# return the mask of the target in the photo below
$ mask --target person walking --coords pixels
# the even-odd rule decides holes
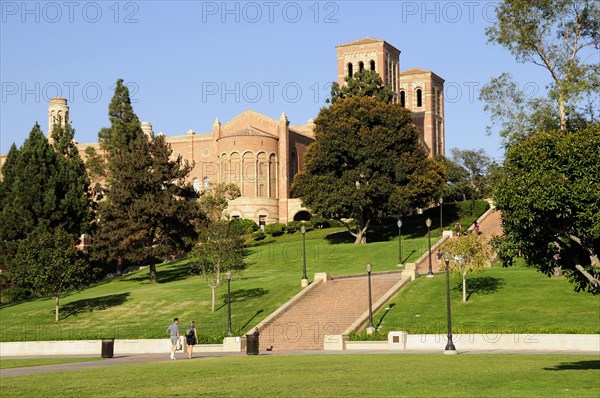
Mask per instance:
[[[176,317],[171,325],[166,329],[166,333],[169,335],[171,343],[171,351],[170,358],[171,360],[175,360],[175,352],[177,348],[177,346],[179,342],[180,333],[179,328],[179,319]]]
[[[480,235],[481,231],[480,233],[480,227],[476,220],[473,225],[473,230],[476,235]]]
[[[199,342],[198,338],[197,329],[195,323],[195,321],[192,321],[190,325],[188,327],[186,331],[186,339],[187,347],[188,359],[192,359],[193,349],[194,345],[198,343]]]

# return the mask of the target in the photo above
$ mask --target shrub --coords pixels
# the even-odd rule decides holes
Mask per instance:
[[[472,202],[469,200],[466,201],[458,202],[456,204],[458,208],[457,210],[459,218],[464,218],[472,216]],[[489,202],[482,200],[476,200],[474,204],[474,215],[480,215],[489,209]]]
[[[265,232],[261,229],[260,229],[256,231],[255,231],[252,236],[254,241],[259,241],[265,238],[266,236]]]
[[[236,219],[232,219],[230,223],[230,231],[239,236],[250,234],[258,230],[258,226],[257,223],[250,219]]]
[[[285,224],[279,223],[275,223],[273,224],[269,224],[265,226],[264,232],[274,237],[279,236],[284,234],[286,228]]]
[[[389,338],[388,337],[387,333],[382,333],[377,331],[369,335],[366,331],[359,332],[361,333],[351,332],[349,335],[349,340],[352,341],[385,341]]]
[[[313,228],[317,229],[330,228],[331,224],[330,224],[329,220],[328,220],[324,218],[313,218],[309,223],[311,224]]]
[[[288,234],[292,234],[296,232],[300,229],[300,227],[302,224],[302,222],[298,221],[292,221],[287,224],[287,232]]]

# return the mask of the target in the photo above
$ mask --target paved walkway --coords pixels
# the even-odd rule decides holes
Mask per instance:
[[[119,356],[109,359],[95,361],[25,367],[5,369],[0,370],[0,378],[22,376],[45,373],[55,373],[123,365],[162,362],[173,362],[168,358],[168,354],[142,354],[123,356]],[[310,350],[304,351],[260,352],[260,356],[283,355],[353,355],[376,354],[401,355],[432,354],[444,355],[442,344],[439,350],[409,350],[403,351],[381,350],[356,350],[334,351],[322,351]],[[582,352],[578,351],[540,351],[498,350],[461,350],[458,346],[457,353],[461,355],[494,354],[520,354],[543,355],[569,354],[580,355],[590,355],[599,356],[597,351]],[[205,358],[214,357],[230,357],[239,356],[246,357],[245,353],[230,352],[226,353],[197,353],[190,361],[183,355],[174,362],[186,362],[199,361]],[[4,359],[22,359],[26,357],[12,357]],[[251,358],[255,356],[247,356]]]

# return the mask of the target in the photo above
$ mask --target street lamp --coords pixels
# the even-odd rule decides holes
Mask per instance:
[[[403,266],[402,261],[402,252],[401,235],[401,231],[402,221],[400,220],[398,220],[397,224],[399,231],[398,241],[399,247],[399,251],[398,262],[397,266],[400,267],[402,267]]]
[[[440,225],[441,235],[443,235],[443,198],[441,197],[439,198],[440,212]]]
[[[303,240],[303,273],[301,281],[301,287],[307,287],[308,285],[308,280],[306,272],[306,250],[305,239],[306,229],[305,225],[301,225],[300,230],[302,234]]]
[[[445,250],[443,253],[443,258],[445,263],[446,269],[446,284],[447,318],[447,329],[448,327],[447,344],[444,353],[447,354],[456,354],[456,349],[453,343],[452,337],[451,324],[451,314],[450,293],[449,270],[449,265],[451,258],[451,254],[449,250]]]
[[[433,278],[434,276],[432,269],[431,249],[431,247],[430,228],[432,224],[432,220],[429,218],[427,218],[426,223],[428,233],[428,237],[429,257],[429,270],[427,276],[429,278]]]
[[[231,304],[230,295],[230,284],[232,276],[232,275],[231,271],[227,271],[225,275],[227,280],[227,285],[228,289],[227,294],[228,314],[228,318],[227,335],[231,336],[232,332],[231,321],[231,307],[230,302]]]
[[[368,292],[369,314],[369,323],[367,329],[367,334],[372,334],[375,330],[373,323],[372,314],[372,308],[371,287],[371,274],[372,266],[369,262],[366,266],[368,275]]]

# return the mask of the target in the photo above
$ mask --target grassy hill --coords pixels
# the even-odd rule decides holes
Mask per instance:
[[[147,269],[99,283],[81,292],[74,293],[61,300],[61,321],[53,322],[53,299],[38,299],[16,304],[3,305],[0,309],[0,341],[29,341],[91,339],[106,337],[127,338],[163,338],[167,327],[176,315],[184,325],[194,319],[198,323],[202,342],[221,342],[227,327],[226,284],[217,289],[217,304],[215,313],[210,312],[211,291],[202,277],[188,273],[190,259],[157,266],[159,284],[150,284]],[[274,243],[249,249],[249,268],[235,276],[231,283],[232,299],[232,323],[235,334],[244,333],[301,290],[300,281],[302,274],[302,235],[298,233],[279,237]],[[338,228],[309,231],[306,235],[307,271],[310,281],[315,272],[328,272],[334,275],[364,273],[366,262],[372,262],[375,271],[397,269],[397,240],[388,240],[385,233],[373,234],[374,242],[367,245],[354,245],[350,235]],[[427,248],[427,242],[423,228],[408,233],[403,242],[404,261],[415,261]]]
[[[505,268],[498,266],[486,269],[484,272],[470,275],[467,280],[467,289],[468,299],[466,303],[462,303],[462,282],[458,274],[450,277],[453,333],[460,333],[542,333],[600,333],[600,297],[574,292],[573,287],[564,277],[548,277],[525,265],[522,261],[518,261],[516,266]],[[374,324],[381,327],[381,333],[386,334],[390,331],[406,330],[410,333],[446,333],[446,293],[445,274],[439,274],[433,279],[419,278],[397,294],[380,312],[374,315]]]
[[[167,327],[176,316],[185,324],[194,319],[198,324],[202,342],[221,342],[227,328],[226,284],[217,289],[217,304],[215,313],[210,312],[211,292],[203,278],[189,273],[189,259],[158,265],[159,284],[150,284],[147,269],[98,283],[83,291],[71,294],[61,301],[61,321],[53,322],[54,303],[50,298],[0,306],[0,341],[28,341],[94,339],[105,337],[126,338],[163,338]],[[475,331],[538,331],[598,333],[599,328],[599,298],[575,293],[565,280],[546,277],[522,266],[508,269],[494,268],[475,276],[477,283],[468,303],[460,304],[460,292],[453,291],[453,311],[455,326]],[[249,249],[249,268],[235,276],[231,283],[232,299],[232,326],[236,334],[244,333],[301,290],[300,281],[302,274],[302,234],[278,236],[275,242]],[[328,272],[334,275],[365,273],[366,262],[372,263],[374,272],[397,269],[397,228],[391,223],[386,227],[379,227],[370,232],[368,245],[353,245],[354,239],[342,229],[326,229],[310,231],[306,233],[307,273],[311,281],[315,272]],[[445,294],[443,278],[439,276],[431,280],[420,278],[405,289],[390,303],[391,310],[384,317],[384,312],[375,316],[376,325],[380,320],[383,331],[406,330],[412,332],[443,331],[445,323]],[[428,249],[424,221],[428,213],[405,220],[403,227],[403,253],[405,262],[412,262]],[[455,219],[448,214],[446,228],[452,228]],[[439,238],[440,228],[432,232],[434,242]],[[473,220],[463,216],[463,226],[468,226]],[[435,217],[440,211],[433,209],[430,215],[437,226]]]

